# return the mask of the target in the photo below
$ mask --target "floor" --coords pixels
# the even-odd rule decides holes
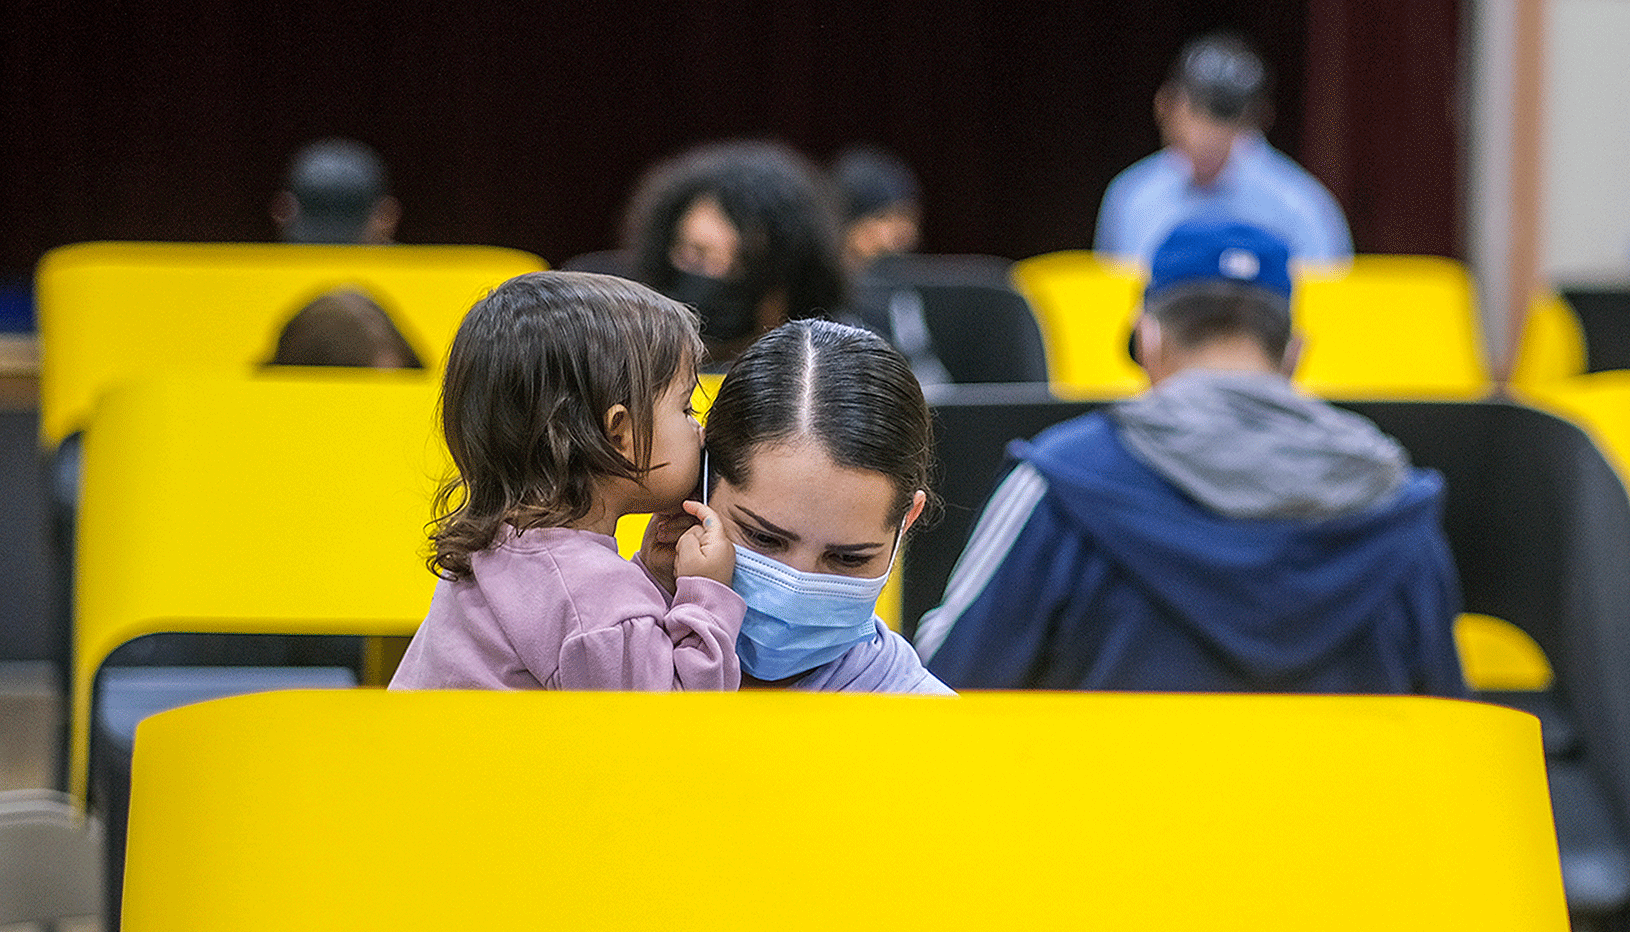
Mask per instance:
[[[37,453],[37,352],[33,339],[12,334],[0,334],[0,544],[7,556],[7,577],[0,587],[0,790],[58,788],[58,750],[65,718],[64,695],[57,665],[49,659],[60,647],[53,639],[51,619],[56,615],[48,550],[49,540],[43,465]],[[55,932],[99,932],[101,925],[93,918],[59,921]],[[35,932],[36,925],[0,924],[0,932]]]
[[[57,757],[64,712],[57,672],[53,664],[39,661],[0,662],[0,790],[52,788],[56,783]],[[58,922],[54,932],[100,932],[100,923],[93,918],[77,918]],[[36,932],[37,926],[25,923],[0,925],[0,932]]]
[[[56,746],[59,742],[63,705],[57,674],[53,665],[43,661],[0,662],[0,790],[48,788],[56,784]]]

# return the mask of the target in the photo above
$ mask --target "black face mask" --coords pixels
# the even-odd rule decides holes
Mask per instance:
[[[701,319],[703,336],[714,341],[728,341],[748,335],[756,329],[758,299],[745,281],[702,276],[675,269],[673,279],[666,292],[673,299],[695,307]]]

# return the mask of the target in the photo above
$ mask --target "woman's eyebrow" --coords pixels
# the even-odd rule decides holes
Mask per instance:
[[[799,541],[803,539],[797,534],[777,526],[751,510],[741,505],[735,505],[731,508],[752,518],[763,530],[791,541]],[[887,541],[847,544],[831,544],[826,548],[831,551],[842,553],[855,553],[880,549],[887,546]]]
[[[827,549],[831,551],[843,553],[854,553],[865,551],[877,550],[886,546],[886,542],[871,542],[867,543],[847,544],[835,544],[829,545]]]
[[[741,505],[734,505],[734,510],[746,514],[764,530],[792,541],[798,541],[802,538],[795,533],[777,526],[751,510]]]

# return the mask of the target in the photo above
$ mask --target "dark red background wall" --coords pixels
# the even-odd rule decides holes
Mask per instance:
[[[846,143],[863,139],[896,148],[919,168],[928,198],[927,249],[1022,256],[1089,244],[1098,200],[1113,173],[1158,146],[1150,98],[1181,39],[1200,29],[1229,25],[1255,36],[1279,77],[1272,141],[1313,167],[1349,209],[1359,250],[1458,254],[1458,152],[1454,128],[1457,0],[1217,0],[1213,2],[1037,3],[1014,0],[805,0],[642,3],[458,3],[357,0],[341,5],[200,1],[57,3],[3,0],[0,10],[0,272],[23,275],[50,246],[87,239],[266,240],[273,235],[265,210],[290,150],[318,135],[354,135],[375,145],[392,165],[405,210],[403,241],[491,243],[528,249],[552,261],[612,245],[623,199],[642,166],[687,144],[719,136],[774,136],[824,160]]]

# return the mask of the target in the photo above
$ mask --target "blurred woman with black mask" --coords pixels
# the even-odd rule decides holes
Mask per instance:
[[[698,310],[712,365],[723,368],[756,338],[788,319],[838,316],[847,304],[847,286],[841,262],[834,201],[817,170],[802,156],[782,144],[763,141],[735,141],[702,145],[654,166],[639,182],[624,221],[623,238],[632,266],[632,277]]]

